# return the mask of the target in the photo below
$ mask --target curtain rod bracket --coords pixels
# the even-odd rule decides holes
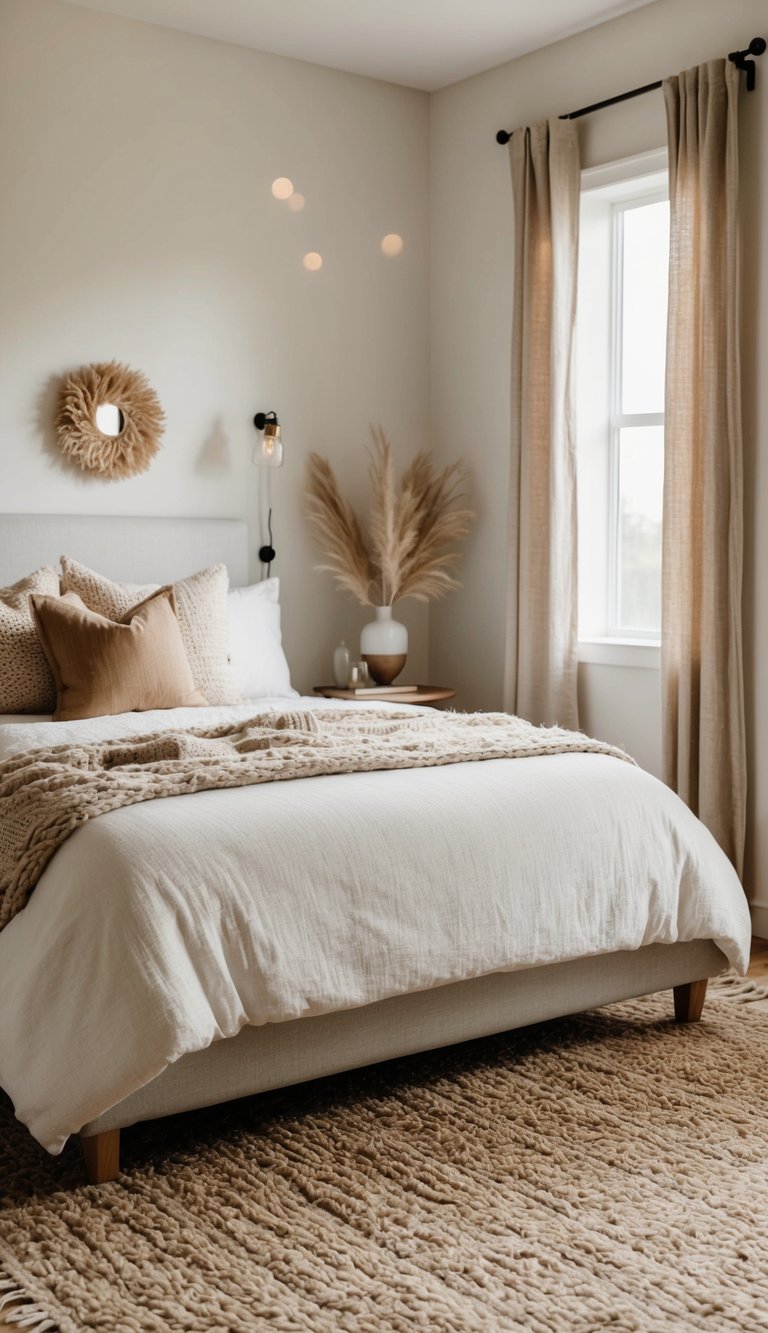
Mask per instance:
[[[755,90],[755,61],[749,58],[762,55],[766,50],[766,39],[755,36],[744,50],[729,53],[728,59],[746,73],[746,89],[750,92]],[[572,120],[641,95],[661,87],[663,81],[657,81],[562,115],[558,118]],[[507,144],[513,135],[511,131],[501,130],[496,133],[496,142],[501,145]]]
[[[766,51],[766,40],[760,37],[752,39],[746,50],[729,53],[728,59],[735,64],[738,69],[746,72],[746,88],[748,92],[755,91],[755,63],[753,59],[748,59],[749,56],[760,56]]]

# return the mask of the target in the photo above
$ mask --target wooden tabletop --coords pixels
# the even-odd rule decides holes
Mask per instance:
[[[408,704],[428,704],[446,701],[454,697],[456,691],[447,688],[428,685],[420,685],[410,691],[389,691],[384,687],[377,688],[375,692],[367,691],[361,694],[350,689],[328,685],[314,687],[314,692],[324,697],[364,702],[369,700]]]

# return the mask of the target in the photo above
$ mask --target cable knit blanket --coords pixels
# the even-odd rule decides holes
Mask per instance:
[[[25,905],[33,889],[56,850],[76,828],[95,816],[140,802],[205,790],[332,774],[445,765],[469,761],[592,752],[634,762],[618,748],[560,728],[540,728],[508,714],[400,713],[345,710],[261,714],[236,725],[160,732],[130,741],[70,744],[24,752],[0,764],[0,931]]]

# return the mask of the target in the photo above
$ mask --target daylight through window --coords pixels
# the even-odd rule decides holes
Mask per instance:
[[[577,323],[579,518],[579,633],[581,639],[659,640],[660,608],[665,356],[667,304],[669,213],[666,170],[648,170],[660,157],[643,155],[640,177],[627,165],[586,173],[581,212],[579,302]]]

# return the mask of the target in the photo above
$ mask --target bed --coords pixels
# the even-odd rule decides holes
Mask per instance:
[[[670,988],[679,1021],[699,1018],[708,979],[731,965],[744,971],[749,950],[749,912],[739,880],[709,834],[668,789],[635,766],[601,754],[564,754],[393,772],[349,773],[180,796],[113,811],[80,827],[56,853],[23,911],[0,934],[0,1083],[13,1099],[17,1115],[49,1152],[58,1152],[71,1134],[80,1133],[90,1180],[100,1183],[118,1174],[120,1130],[139,1121],[204,1106]],[[0,586],[69,550],[114,579],[170,582],[219,559],[227,563],[233,585],[247,583],[251,555],[245,522],[229,520],[10,515],[0,519]],[[215,724],[268,711],[346,708],[330,700],[266,698],[235,705],[65,723],[0,717],[0,760],[44,743],[136,736],[164,727]]]

